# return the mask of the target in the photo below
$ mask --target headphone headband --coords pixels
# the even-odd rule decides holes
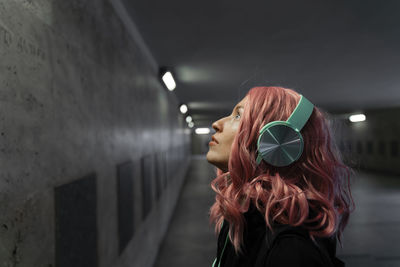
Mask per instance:
[[[288,119],[287,122],[294,126],[298,131],[302,131],[301,130],[304,126],[308,120],[312,113],[314,106],[309,100],[302,95],[300,95],[301,97],[299,102],[294,110]]]

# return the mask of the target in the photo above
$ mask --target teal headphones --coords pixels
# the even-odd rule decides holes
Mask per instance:
[[[257,143],[257,148],[258,152],[256,161],[258,165],[262,160],[276,167],[280,167],[289,165],[298,159],[302,154],[304,142],[300,132],[308,120],[312,113],[314,106],[310,101],[300,94],[301,97],[299,102],[287,121],[273,121],[263,126],[259,133],[259,137]]]

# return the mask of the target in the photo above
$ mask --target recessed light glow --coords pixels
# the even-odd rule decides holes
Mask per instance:
[[[189,122],[188,125],[189,128],[193,128],[194,127],[194,123],[193,122]]]
[[[356,115],[351,115],[349,118],[350,121],[353,122],[359,122],[364,121],[366,120],[366,116],[363,114],[354,114]]]
[[[196,128],[195,131],[196,134],[208,134],[210,133],[210,129],[208,128]]]
[[[172,91],[176,88],[176,84],[172,75],[171,72],[167,71],[162,77],[162,79],[168,89],[168,90]]]
[[[188,123],[192,122],[192,117],[191,116],[187,116],[186,119],[187,124]]]
[[[188,109],[187,105],[183,104],[180,106],[180,111],[183,115],[184,114],[188,111]]]

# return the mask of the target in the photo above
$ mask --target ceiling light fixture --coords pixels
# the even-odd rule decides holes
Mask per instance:
[[[183,115],[184,114],[188,111],[188,109],[187,105],[183,104],[180,106],[180,111]]]
[[[165,68],[161,68],[160,71],[160,75],[162,80],[169,91],[173,91],[176,87],[176,83],[171,71],[170,71]]]
[[[196,128],[195,131],[195,133],[200,135],[201,134],[208,134],[210,133],[210,129],[208,128]]]
[[[363,114],[354,114],[356,115],[351,115],[349,118],[350,121],[353,122],[359,122],[364,121],[366,120],[366,116]]]
[[[186,119],[187,124],[188,123],[192,122],[192,117],[191,116],[187,116]]]

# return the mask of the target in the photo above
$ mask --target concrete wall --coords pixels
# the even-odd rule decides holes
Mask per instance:
[[[192,139],[191,137],[192,142],[191,146],[192,152],[192,154],[196,155],[197,154],[205,154],[208,152],[209,148],[208,144],[211,140],[212,135],[216,132],[213,130],[209,133],[211,134],[198,135],[193,132],[192,133]]]
[[[363,112],[366,116],[366,120],[362,122],[351,123],[347,118],[350,114],[341,115],[336,117],[341,126],[337,128],[338,143],[345,156],[346,162],[357,168],[394,174],[400,174],[400,108],[389,108],[391,109],[369,110]]]
[[[190,135],[178,110],[178,100],[160,85],[154,65],[122,21],[108,0],[83,1],[41,0],[0,0],[0,215],[0,265],[28,267],[95,266],[151,266],[175,205],[187,165],[190,152]],[[121,230],[121,220],[125,215],[133,222],[131,227]],[[143,208],[149,208],[143,201],[145,197],[153,203],[145,217]],[[124,233],[131,234],[121,252],[120,240],[127,237]],[[81,244],[80,251],[61,249]],[[121,168],[121,163],[128,163],[129,168]],[[124,199],[130,199],[134,202],[124,203]],[[159,187],[160,178],[165,187]]]

